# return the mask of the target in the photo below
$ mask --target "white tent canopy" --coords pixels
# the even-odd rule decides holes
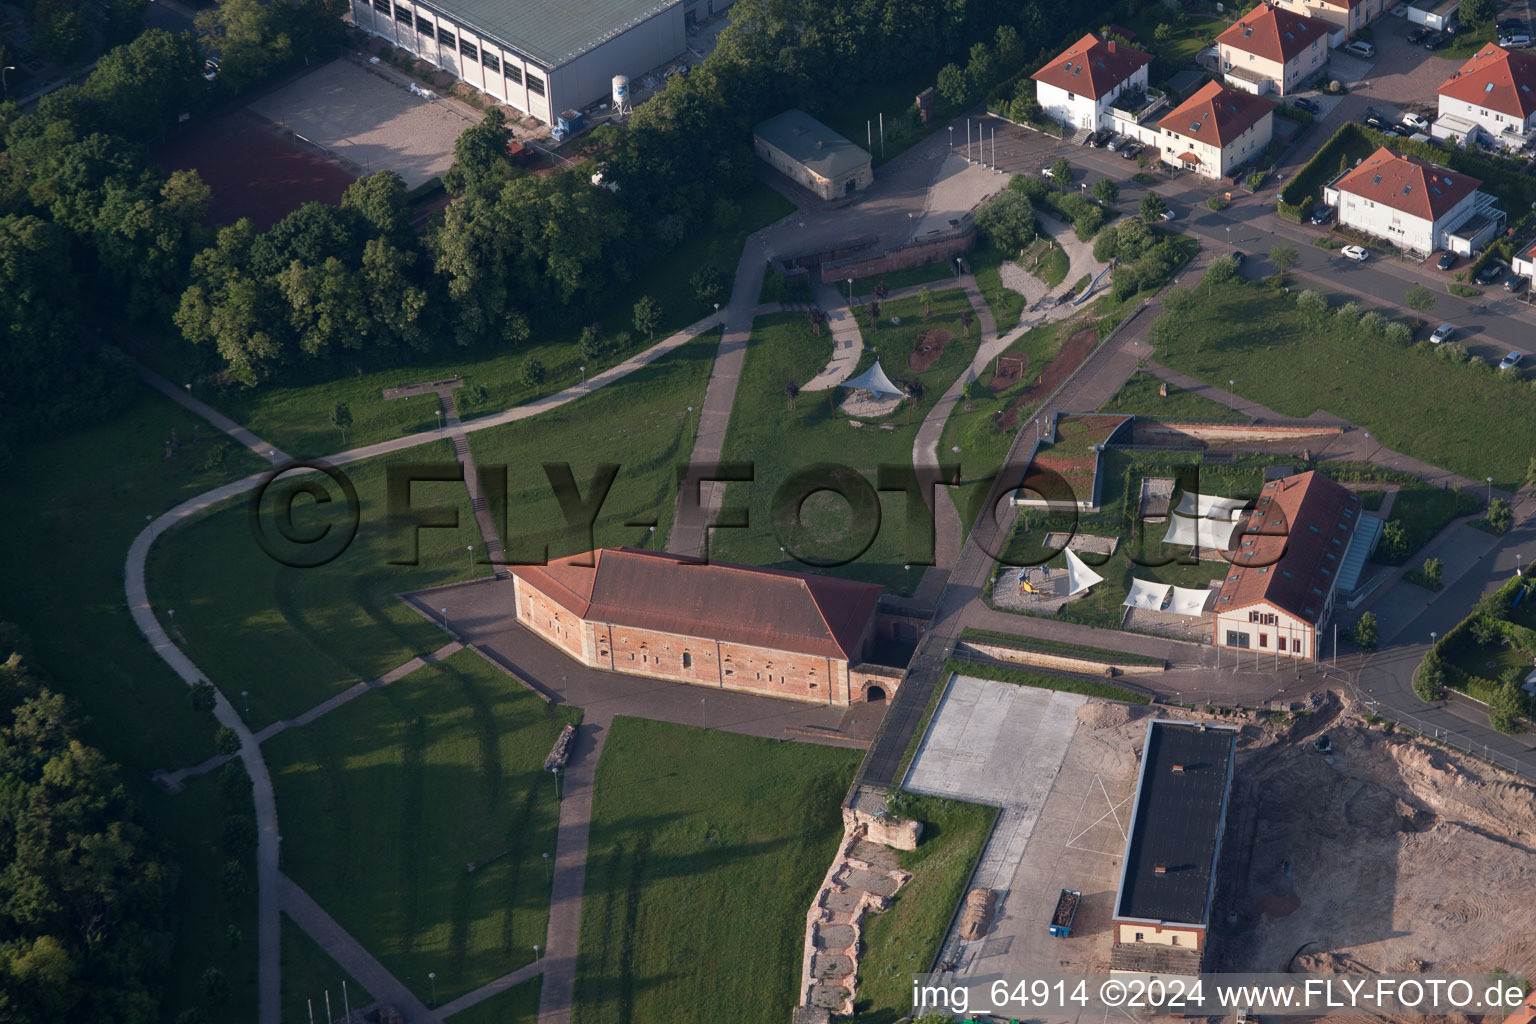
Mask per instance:
[[[1180,501],[1174,512],[1187,517],[1207,518],[1228,521],[1240,517],[1239,511],[1250,502],[1244,499],[1230,498],[1186,492],[1182,493]]]
[[[1172,587],[1168,584],[1151,582],[1133,578],[1132,586],[1122,605],[1127,607],[1150,610],[1160,610]]]
[[[906,393],[889,380],[877,359],[873,365],[863,373],[842,383],[840,387],[866,391],[878,397],[901,397]]]
[[[1168,529],[1164,539],[1165,544],[1181,547],[1197,547],[1225,551],[1230,544],[1233,534],[1242,527],[1241,520],[1231,521],[1219,519],[1192,518],[1176,514],[1168,517]]]
[[[1067,547],[1065,554],[1069,575],[1069,596],[1073,596],[1090,588],[1094,585],[1103,581],[1102,577],[1096,573],[1071,549]]]
[[[1174,586],[1172,590],[1172,599],[1167,611],[1172,614],[1191,616],[1198,616],[1202,614],[1211,591],[1207,589],[1197,589]]]

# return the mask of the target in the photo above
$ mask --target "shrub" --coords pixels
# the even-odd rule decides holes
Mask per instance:
[[[1488,712],[1491,726],[1502,733],[1515,734],[1521,731],[1519,727],[1519,718],[1523,711],[1523,700],[1518,683],[1518,673],[1507,675],[1488,703]]]
[[[535,357],[531,357],[522,364],[520,372],[520,380],[523,385],[529,387],[537,387],[543,383],[547,375],[547,371],[543,363]]]
[[[1446,342],[1438,346],[1438,355],[1442,358],[1457,364],[1464,364],[1469,360],[1469,355],[1465,347],[1460,342]]]
[[[1443,699],[1445,678],[1444,666],[1437,651],[1432,649],[1424,658],[1414,676],[1413,687],[1417,697],[1426,702],[1434,702]]]
[[[1490,504],[1486,517],[1488,525],[1497,532],[1501,534],[1507,532],[1512,526],[1513,522],[1511,506],[1507,500],[1502,498],[1494,498]]]
[[[1395,321],[1386,324],[1384,334],[1387,340],[1400,345],[1408,345],[1412,343],[1412,332],[1408,325]]]
[[[1385,334],[1389,324],[1384,315],[1377,311],[1372,310],[1365,313],[1360,319],[1360,327],[1372,334],[1378,336]]]
[[[1304,289],[1297,297],[1297,307],[1305,315],[1315,319],[1326,315],[1328,308],[1327,299],[1314,289]]]
[[[1342,305],[1335,310],[1335,315],[1341,320],[1348,323],[1357,323],[1361,316],[1361,308],[1358,303],[1351,301]]]
[[[1229,254],[1214,258],[1209,265],[1206,276],[1213,285],[1221,285],[1231,280],[1237,274],[1237,260]]]
[[[1212,195],[1206,199],[1206,205],[1213,211],[1219,212],[1225,210],[1230,204],[1224,197],[1217,195]]]
[[[204,713],[212,712],[216,705],[216,692],[213,686],[205,681],[199,681],[190,688],[190,702],[193,710]]]
[[[222,726],[215,731],[214,743],[216,751],[220,754],[233,756],[239,753],[241,745],[239,735],[234,729]]]
[[[1375,649],[1379,641],[1379,631],[1376,617],[1373,612],[1367,611],[1360,616],[1353,629],[1353,642],[1363,650],[1370,651]]]

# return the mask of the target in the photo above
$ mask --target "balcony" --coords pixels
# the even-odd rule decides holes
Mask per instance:
[[[1142,92],[1124,93],[1113,102],[1111,108],[1111,115],[1138,125],[1142,125],[1160,118],[1171,108],[1164,93],[1154,88]]]

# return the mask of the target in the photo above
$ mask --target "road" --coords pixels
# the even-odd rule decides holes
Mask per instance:
[[[1457,339],[1475,355],[1497,359],[1512,349],[1536,354],[1536,308],[1494,286],[1477,299],[1463,299],[1444,291],[1455,272],[1438,272],[1432,262],[1420,266],[1373,254],[1365,264],[1358,264],[1313,244],[1327,233],[1326,228],[1292,224],[1275,214],[1275,191],[1269,187],[1253,195],[1235,190],[1232,204],[1221,213],[1206,208],[1205,199],[1219,191],[1214,184],[1188,174],[1160,181],[1150,189],[1129,180],[1137,167],[1114,152],[1079,146],[992,118],[997,128],[997,165],[1006,172],[1037,175],[1062,156],[1074,167],[1074,183],[1090,190],[1094,182],[1107,176],[1121,186],[1120,208],[1131,210],[1149,190],[1162,196],[1176,215],[1171,226],[1212,243],[1215,249],[1237,248],[1259,258],[1244,268],[1247,276],[1274,271],[1264,256],[1274,244],[1291,243],[1301,260],[1292,273],[1312,284],[1402,313],[1405,293],[1413,284],[1423,284],[1436,293],[1436,305],[1425,320],[1453,323],[1458,329]],[[1301,152],[1325,142],[1326,135],[1315,129]]]

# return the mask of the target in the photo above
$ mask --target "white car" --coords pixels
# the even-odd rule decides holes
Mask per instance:
[[[1358,262],[1363,262],[1367,260],[1369,255],[1367,250],[1360,246],[1356,245],[1346,245],[1339,250],[1341,254],[1348,259]]]
[[[1443,323],[1431,334],[1429,341],[1434,344],[1440,344],[1450,339],[1453,335],[1455,331],[1454,326],[1448,323]]]
[[[1176,214],[1174,210],[1170,209],[1166,209],[1161,215],[1161,219],[1164,221],[1171,221],[1176,219]]]
[[[1401,119],[1403,124],[1421,132],[1428,131],[1431,126],[1428,119],[1416,113],[1409,112],[1403,114]]]
[[[1523,353],[1516,351],[1510,351],[1502,360],[1497,367],[1501,370],[1514,368],[1519,365],[1523,358]]]

